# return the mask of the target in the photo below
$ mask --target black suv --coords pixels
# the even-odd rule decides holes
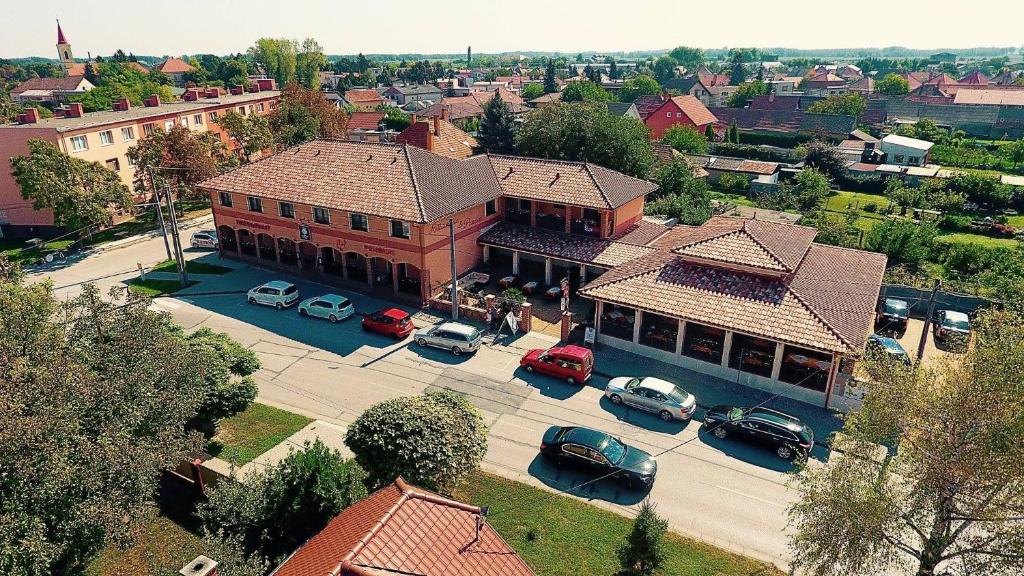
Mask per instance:
[[[795,417],[776,411],[764,408],[744,408],[725,405],[718,405],[709,409],[705,415],[704,424],[712,434],[719,438],[735,435],[740,438],[772,447],[780,458],[788,459],[798,456],[805,457],[813,445],[813,430]]]

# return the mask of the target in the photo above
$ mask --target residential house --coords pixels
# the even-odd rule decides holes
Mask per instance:
[[[663,105],[668,96],[667,94],[657,94],[653,95],[645,95],[637,98],[634,103],[642,120],[646,120],[650,116]]]
[[[970,85],[985,86],[991,83],[989,78],[979,71],[975,70],[966,75],[959,80],[958,83],[964,85]]]
[[[714,124],[717,120],[714,114],[694,96],[687,95],[672,97],[666,100],[644,120],[651,131],[651,138],[660,139],[668,127],[678,124],[692,127],[702,134],[708,126]]]
[[[561,92],[555,92],[551,93],[548,93],[533,99],[528,102],[529,105],[535,108],[542,108],[550,105],[553,103],[561,101],[562,96]]]
[[[217,119],[231,111],[246,115],[269,115],[280,99],[280,92],[273,89],[273,80],[265,80],[252,88],[256,92],[245,92],[239,86],[227,95],[217,88],[187,91],[181,101],[163,103],[156,94],[146,99],[143,106],[133,106],[125,97],[114,103],[112,110],[85,113],[81,104],[71,104],[62,116],[42,119],[35,108],[28,108],[16,124],[0,125],[0,225],[5,235],[34,237],[54,233],[53,216],[49,210],[33,210],[31,201],[23,198],[20,189],[11,175],[10,157],[28,154],[28,139],[40,138],[50,141],[72,157],[99,163],[118,174],[123,182],[131,188],[136,171],[125,154],[140,139],[158,130],[169,130],[176,125],[184,126],[195,132],[212,132],[231,150],[238,150],[238,146],[217,123]]]
[[[441,115],[420,121],[414,116],[411,124],[394,138],[395,144],[408,144],[454,159],[461,159],[471,157],[480,146],[475,138],[448,121],[444,109]]]
[[[425,117],[441,116],[442,110],[447,110],[449,120],[464,120],[474,118],[479,118],[483,116],[483,106],[498,94],[508,104],[513,114],[521,114],[529,110],[521,96],[503,87],[493,91],[482,92],[474,91],[465,96],[446,97],[441,99],[440,103],[431,106],[417,113]]]
[[[58,103],[66,100],[66,96],[80,95],[94,88],[94,85],[82,76],[68,76],[57,78],[33,78],[20,83],[10,92],[11,99],[15,102],[23,103],[30,102]]]
[[[440,576],[534,576],[534,572],[487,522],[486,509],[459,502],[413,486],[399,479],[345,509],[272,572],[272,576],[372,576],[395,575]]]
[[[865,76],[848,85],[848,91],[858,93],[865,97],[867,97],[874,93],[875,87],[875,80],[869,76]]]
[[[975,89],[961,89],[957,91],[952,104],[966,106],[989,105],[1015,107],[1024,106],[1024,86],[1019,89],[1007,89],[1008,87],[988,87]]]
[[[348,139],[355,141],[369,141],[374,142],[387,141],[382,123],[386,115],[382,112],[354,111],[349,116],[347,125],[348,135]]]
[[[847,90],[847,80],[831,73],[821,73],[810,76],[803,81],[802,85],[804,93],[809,95],[826,96],[845,93]]]
[[[352,107],[358,110],[367,111],[374,111],[386,101],[376,89],[358,89],[354,88],[348,90],[344,93],[344,97]]]
[[[612,102],[607,104],[608,111],[611,115],[618,116],[631,117],[641,121],[640,115],[635,104],[631,102]]]
[[[155,67],[154,69],[167,75],[171,78],[173,83],[177,86],[185,86],[185,75],[195,70],[190,64],[179,58],[169,57]]]
[[[442,98],[442,91],[435,86],[428,84],[416,84],[404,86],[394,86],[390,87],[383,92],[383,96],[389,100],[397,106],[402,107],[414,102],[426,102],[428,105],[440,102]]]
[[[928,141],[894,134],[889,134],[882,138],[879,144],[879,150],[884,153],[886,163],[901,166],[926,166],[930,164],[930,153],[933,143]]]

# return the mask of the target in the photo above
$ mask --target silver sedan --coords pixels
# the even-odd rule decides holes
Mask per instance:
[[[676,419],[687,420],[692,417],[696,409],[696,402],[694,396],[670,382],[652,377],[641,378],[633,377],[618,377],[610,380],[604,393],[613,404],[629,406],[657,414],[664,422]]]

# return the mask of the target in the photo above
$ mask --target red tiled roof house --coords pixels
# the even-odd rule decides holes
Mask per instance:
[[[717,120],[714,114],[694,96],[686,95],[669,98],[646,117],[645,123],[651,130],[651,139],[660,139],[669,127],[677,124],[692,127],[702,134],[708,125],[713,125]]]

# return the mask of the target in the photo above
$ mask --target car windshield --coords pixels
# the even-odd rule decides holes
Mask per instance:
[[[728,419],[731,421],[736,421],[741,419],[744,415],[744,410],[741,408],[732,408],[727,414]]]
[[[338,301],[337,305],[339,309],[344,308],[350,305],[350,301],[347,299],[343,298]]]
[[[634,388],[640,384],[641,380],[638,378],[632,378],[625,384],[624,389],[628,390]]]
[[[478,338],[480,334],[479,330],[475,329],[474,329],[467,333],[467,339],[471,341],[476,339]]]
[[[675,402],[681,404],[685,403],[688,397],[687,393],[678,388],[673,388],[668,394],[669,398]]]
[[[286,295],[294,294],[297,290],[296,286],[292,285],[291,285],[282,292]]]
[[[404,326],[408,324],[410,322],[410,318],[409,317],[405,317],[400,320],[399,323],[400,326]]]
[[[907,308],[905,303],[899,301],[887,300],[885,302],[885,312],[893,315],[902,316],[907,314]]]
[[[609,438],[601,450],[601,452],[611,463],[616,464],[622,460],[626,451],[626,446],[614,438]]]
[[[944,320],[943,325],[944,327],[951,328],[959,330],[965,330],[965,331],[969,329],[969,324],[968,320],[964,319],[951,318],[948,317]]]

